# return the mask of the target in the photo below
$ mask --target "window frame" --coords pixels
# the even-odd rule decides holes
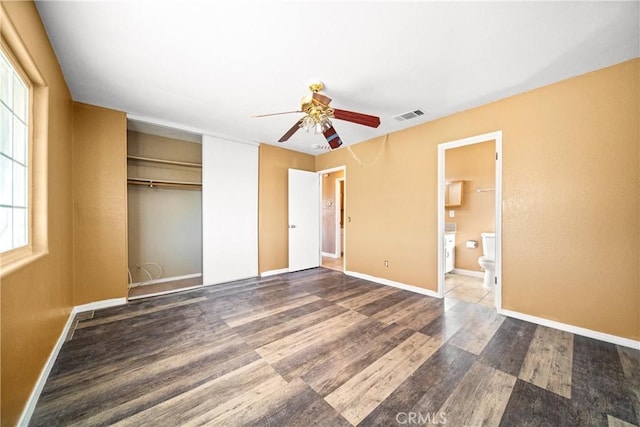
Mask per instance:
[[[27,245],[0,253],[0,279],[48,254],[47,168],[48,150],[48,122],[49,88],[29,52],[8,16],[2,4],[0,2],[0,48],[14,70],[21,78],[27,87],[29,93],[27,111],[28,122],[27,127],[27,210],[28,234]]]
[[[9,64],[11,72],[19,77],[26,88],[27,93],[26,100],[26,115],[25,119],[26,131],[26,147],[27,153],[24,162],[26,168],[25,197],[25,207],[27,215],[26,221],[27,235],[27,240],[25,244],[0,252],[4,258],[6,256],[11,256],[12,252],[31,246],[31,219],[32,215],[31,198],[32,191],[31,190],[31,165],[32,139],[29,134],[31,128],[32,94],[32,86],[25,77],[25,74],[21,68],[6,50],[4,46],[0,45],[0,51]],[[11,155],[5,155],[8,160],[12,163],[20,163],[13,152]],[[13,107],[10,109],[11,119],[15,124],[14,116],[20,120]],[[14,199],[9,206],[13,209],[17,207]],[[13,186],[15,176],[12,175],[11,181]],[[13,133],[10,142],[13,145]],[[13,232],[15,228],[12,222]],[[15,133],[15,126],[12,128]],[[12,92],[12,97],[16,96]]]

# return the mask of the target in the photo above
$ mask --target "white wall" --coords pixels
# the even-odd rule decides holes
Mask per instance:
[[[210,136],[203,135],[203,187],[202,192],[203,214],[203,277],[204,285],[209,285],[258,276],[258,146],[230,141]]]
[[[162,188],[151,188],[140,186],[128,186],[128,211],[129,267],[134,283],[149,280],[148,276],[135,267],[150,262],[158,263],[164,270],[164,278],[202,273],[202,229],[201,224],[202,220],[201,193],[197,190],[186,190]],[[157,266],[148,265],[143,267],[150,272],[155,280],[158,276]]]

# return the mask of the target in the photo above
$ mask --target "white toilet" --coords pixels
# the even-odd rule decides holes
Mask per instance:
[[[486,288],[493,288],[495,280],[495,233],[481,233],[483,253],[483,256],[479,257],[478,262],[484,271],[484,279],[483,286]]]

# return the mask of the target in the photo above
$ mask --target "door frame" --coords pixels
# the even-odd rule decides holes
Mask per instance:
[[[322,175],[343,170],[343,177],[341,179],[345,182],[344,189],[344,206],[346,207],[347,203],[346,192],[346,182],[347,172],[346,165],[343,165],[318,171],[317,172],[320,177],[320,214],[322,219],[322,198],[324,181]],[[341,244],[338,240],[340,236],[339,217],[339,210],[336,208],[336,230],[334,234],[336,235],[336,250]],[[322,248],[322,241],[323,229],[322,220],[320,222],[320,252],[323,253]],[[346,251],[344,248],[340,248],[344,254],[342,257],[343,259],[343,271],[345,270],[346,262]],[[347,229],[345,225],[344,230],[345,242],[344,246],[346,249],[347,243]],[[338,200],[339,194],[335,193],[336,201]],[[340,257],[340,252],[337,252],[338,258]],[[334,202],[335,206],[338,206],[338,203]],[[337,188],[338,183],[334,183]]]
[[[495,306],[499,314],[502,308],[502,214],[502,130],[496,131],[438,144],[438,297],[442,298],[444,293],[444,248],[445,208],[444,204],[446,183],[445,174],[445,150],[490,141],[495,141],[496,162],[495,167],[495,232],[496,236],[495,245],[495,268],[496,282],[494,291],[495,297]]]
[[[342,256],[343,251],[342,244],[340,220],[340,212],[343,207],[341,196],[341,183],[345,183],[345,178],[343,174],[343,177],[335,180],[335,195],[336,217],[335,222],[336,226],[335,237],[336,241],[335,252],[336,257],[339,258]],[[344,192],[344,185],[342,188],[342,192]]]

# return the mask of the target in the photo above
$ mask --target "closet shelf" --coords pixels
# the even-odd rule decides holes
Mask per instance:
[[[164,180],[159,180],[144,178],[136,178],[130,177],[126,180],[128,184],[137,185],[147,186],[151,188],[155,187],[178,188],[201,189],[203,183],[199,182],[180,181]]]
[[[190,162],[186,162],[170,160],[151,158],[136,156],[128,155],[127,158],[129,160],[141,161],[146,162],[163,164],[179,166],[198,168],[202,168],[202,164]]]

